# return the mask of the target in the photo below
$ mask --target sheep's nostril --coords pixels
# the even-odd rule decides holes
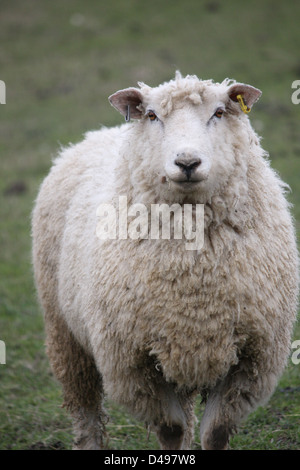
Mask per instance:
[[[198,158],[191,161],[177,160],[175,161],[175,165],[177,165],[186,175],[189,178],[194,171],[195,171],[197,167],[201,165],[201,160]]]

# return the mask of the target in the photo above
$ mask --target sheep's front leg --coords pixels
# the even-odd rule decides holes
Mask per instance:
[[[105,435],[105,428],[104,424],[106,421],[106,415],[99,406],[95,405],[94,409],[88,409],[84,408],[75,410],[72,412],[73,422],[73,428],[75,439],[73,446],[73,450],[99,450],[103,449],[103,438]]]
[[[192,443],[195,417],[194,414],[194,398],[192,394],[182,394],[176,391],[174,384],[166,382],[161,375],[154,371],[146,373],[144,368],[142,373],[137,369],[133,369],[129,372],[125,373],[118,377],[118,382],[116,382],[116,377],[110,376],[108,381],[109,387],[108,392],[111,398],[127,408],[131,412],[140,420],[146,423],[152,431],[156,433],[161,449],[168,450],[189,449]],[[148,374],[150,374],[151,380],[147,379]],[[122,389],[122,396],[118,393]]]
[[[167,399],[169,406],[169,415],[168,419],[164,419],[156,428],[156,432],[160,446],[164,450],[174,450],[178,449],[183,450],[187,450],[191,448],[194,435],[194,424],[195,420],[194,409],[194,398],[192,397],[177,395],[176,397],[174,393],[168,393]],[[178,409],[182,417],[181,423],[176,417],[178,413]],[[170,406],[173,402],[173,411],[171,406]],[[177,407],[177,413],[175,412]]]
[[[229,375],[213,389],[209,395],[206,405],[200,428],[202,450],[226,450],[229,445],[229,438],[235,432],[237,427],[246,416],[268,398],[274,389],[276,384],[276,376],[272,372],[266,373],[266,371],[260,373],[256,368],[255,373],[250,361],[244,361],[232,369]]]
[[[73,336],[62,317],[51,312],[46,314],[47,351],[55,377],[62,383],[64,398],[64,407],[72,414],[75,438],[74,449],[79,450],[95,450],[103,448],[105,433],[105,425],[107,418],[105,411],[102,405],[104,395],[101,375],[96,367],[94,360],[82,347]]]

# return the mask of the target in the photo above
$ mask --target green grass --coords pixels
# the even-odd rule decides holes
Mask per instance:
[[[45,2],[34,0],[2,0],[0,19],[0,79],[5,81],[7,89],[6,105],[0,105],[0,240],[0,339],[6,342],[7,365],[0,365],[0,449],[57,449],[70,448],[72,443],[70,418],[61,407],[61,392],[50,371],[44,348],[43,320],[37,302],[33,283],[31,263],[30,215],[39,185],[51,166],[51,160],[60,146],[80,140],[85,131],[104,125],[110,126],[121,122],[121,117],[108,105],[107,97],[118,89],[135,85],[138,80],[154,86],[173,77],[176,70],[220,81],[228,77],[254,85],[264,92],[250,116],[254,126],[263,137],[263,146],[270,154],[273,166],[291,187],[290,199],[300,232],[300,141],[299,137],[300,107],[291,103],[291,82],[300,78],[299,31],[300,2],[265,1],[257,0],[246,2],[235,0],[227,1],[172,0],[145,2],[136,0],[107,2],[93,0],[57,1]],[[290,363],[269,403],[251,414],[231,443],[232,449],[299,449],[300,381],[300,367]],[[117,406],[108,402],[107,407],[110,414],[108,446],[113,449],[154,449],[157,444],[154,436]],[[195,449],[200,448],[198,429],[195,435]],[[199,419],[203,411],[199,403],[196,411]],[[300,326],[295,331],[295,340],[300,338]]]

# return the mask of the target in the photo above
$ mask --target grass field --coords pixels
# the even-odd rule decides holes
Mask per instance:
[[[136,85],[137,80],[154,86],[173,77],[177,68],[184,74],[195,74],[204,79],[211,78],[220,81],[227,77],[251,84],[261,89],[264,93],[250,115],[254,127],[263,137],[263,147],[270,152],[272,164],[292,189],[289,195],[299,234],[300,208],[300,107],[291,102],[292,82],[300,78],[299,29],[300,3],[277,0],[230,1],[210,0],[154,0],[150,2],[115,0],[111,2],[92,0],[74,1],[0,0],[0,79],[6,82],[6,104],[0,105],[0,238],[0,339],[6,343],[6,365],[0,365],[0,449],[70,449],[72,444],[70,419],[61,407],[61,391],[51,374],[44,350],[44,335],[42,315],[38,306],[32,276],[30,226],[31,209],[40,184],[50,168],[51,161],[60,146],[80,140],[87,130],[121,123],[121,118],[108,104],[107,97],[118,89]],[[300,366],[290,362],[269,404],[251,415],[231,443],[231,449],[300,449]],[[121,409],[108,401],[107,406],[110,414],[108,447],[112,449],[153,449],[157,447],[156,439]],[[200,449],[199,435],[196,431],[194,449]],[[299,325],[293,338],[300,339]],[[200,420],[202,409],[199,403],[197,413]]]

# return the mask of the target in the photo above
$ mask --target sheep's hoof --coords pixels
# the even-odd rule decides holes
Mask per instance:
[[[223,425],[214,428],[208,435],[204,437],[202,446],[204,450],[227,450],[229,446],[229,432],[227,426]]]
[[[184,433],[183,428],[179,425],[176,424],[169,426],[166,424],[162,424],[160,428],[157,433],[161,446],[163,450],[176,450],[180,449],[182,444]]]

